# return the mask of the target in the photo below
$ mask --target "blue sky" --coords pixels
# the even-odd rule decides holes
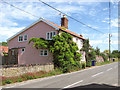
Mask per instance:
[[[81,0],[42,0],[45,2],[60,10],[65,13],[78,20],[100,31],[104,33],[105,34],[100,33],[81,24],[67,17],[69,21],[69,30],[74,32],[78,34],[82,34],[86,39],[90,38],[90,43],[94,48],[98,46],[102,52],[103,51],[106,49],[108,49],[108,37],[109,29],[108,31],[109,11],[108,7],[109,3],[107,2],[81,2]],[[4,3],[1,0],[0,5],[0,14],[1,12],[0,19],[0,42],[4,41],[16,33],[32,23],[37,20],[38,20],[38,18],[26,13],[19,10],[9,5]],[[43,4],[37,0],[27,2],[17,1],[8,0],[7,2],[16,6],[39,17],[42,17],[56,24],[60,25],[60,19],[62,15],[59,15],[59,12],[58,12]],[[111,5],[111,35],[112,33],[111,42],[112,46],[111,47],[112,50],[118,49],[118,3],[112,0]]]

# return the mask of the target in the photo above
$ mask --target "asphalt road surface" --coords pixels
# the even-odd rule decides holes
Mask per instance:
[[[114,62],[116,63],[113,63],[105,65],[95,67],[79,71],[71,73],[64,74],[55,76],[49,77],[33,80],[26,81],[18,84],[6,86],[5,88],[29,88],[27,89],[34,88],[55,88],[57,90],[70,88],[74,89],[72,88],[85,88],[83,87],[90,88],[112,88],[116,86],[118,86],[118,62]]]

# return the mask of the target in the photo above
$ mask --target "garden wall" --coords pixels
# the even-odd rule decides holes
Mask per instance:
[[[96,61],[97,63],[102,62],[104,62],[104,60],[102,56],[100,56],[96,55]]]
[[[0,74],[1,72],[3,77],[4,76],[8,77],[21,75],[25,73],[32,72],[44,71],[48,71],[46,72],[53,70],[54,70],[54,65],[52,64],[48,64],[50,65],[36,65],[22,66],[4,66],[1,68],[0,69]]]

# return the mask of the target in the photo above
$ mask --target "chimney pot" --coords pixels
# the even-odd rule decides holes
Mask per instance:
[[[66,16],[64,14],[63,17],[61,19],[61,27],[63,27],[67,29],[68,29],[68,20]]]

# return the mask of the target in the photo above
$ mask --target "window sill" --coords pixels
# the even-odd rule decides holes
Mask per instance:
[[[28,40],[24,41],[17,41],[20,42],[26,42]]]
[[[42,56],[49,56],[47,55],[39,55]]]

